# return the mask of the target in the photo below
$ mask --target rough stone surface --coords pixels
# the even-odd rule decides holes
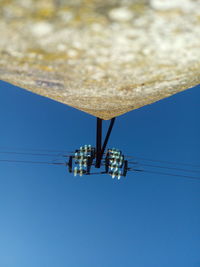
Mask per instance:
[[[108,119],[156,101],[196,85],[200,83],[200,0],[67,0],[0,0],[0,79],[4,80],[36,93],[56,100],[104,119]]]

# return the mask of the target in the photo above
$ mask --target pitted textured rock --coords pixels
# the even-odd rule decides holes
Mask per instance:
[[[169,96],[198,84],[200,79],[200,0],[81,0],[5,0],[0,0],[0,79],[4,80],[36,93],[64,103],[104,119],[108,119],[119,115]]]

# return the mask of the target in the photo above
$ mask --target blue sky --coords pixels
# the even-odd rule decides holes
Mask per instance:
[[[9,163],[0,163],[0,266],[5,267],[67,267],[78,267],[82,266],[91,267],[161,267],[175,266],[188,267],[200,267],[200,261],[200,181],[191,180],[184,178],[165,175],[157,175],[150,173],[129,173],[126,179],[114,180],[109,176],[100,175],[77,177],[69,174],[64,166],[56,166]],[[200,87],[196,87],[153,104],[128,113],[117,118],[108,147],[115,147],[120,149],[127,155],[162,160],[175,161],[200,165],[200,103]],[[95,131],[96,121],[94,117],[67,106],[43,97],[36,95],[4,82],[0,82],[0,151],[7,149],[15,150],[31,148],[36,149],[59,150],[72,151],[84,144],[95,144]],[[49,158],[9,155],[1,154],[0,159],[50,160]],[[171,174],[178,173],[200,177],[198,173],[184,173],[170,170]],[[179,166],[179,168],[186,168],[198,171],[200,168]],[[106,127],[109,122],[104,122]],[[158,171],[169,172],[161,169]]]

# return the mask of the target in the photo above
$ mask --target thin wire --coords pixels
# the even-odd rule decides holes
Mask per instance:
[[[47,156],[60,157],[58,156],[63,157],[69,157],[69,155],[55,154],[51,154],[35,153],[28,153],[24,152],[8,151],[0,151],[0,154],[8,154],[15,155],[13,154],[18,155],[23,155],[38,156]]]
[[[166,169],[175,170],[187,172],[200,173],[200,170],[190,170],[179,168],[168,167],[156,165],[147,164],[143,163],[139,163],[140,166],[145,166],[159,168]],[[136,163],[130,162],[128,163],[133,164],[134,164]]]
[[[1,154],[13,154],[26,155],[41,156],[60,156],[56,154],[48,154],[34,153],[19,152],[13,151],[0,151]]]
[[[126,156],[127,158],[131,158],[144,160],[148,161],[157,162],[171,164],[179,165],[188,166],[196,167],[200,167],[200,165],[197,165],[189,163],[183,163],[179,162],[167,161],[161,160],[151,159],[147,158],[139,157]]]
[[[47,162],[31,161],[14,160],[3,159],[5,160],[0,160],[0,162],[18,163],[22,163],[35,164],[40,164],[57,165],[66,165],[66,163],[56,162]],[[187,176],[183,175],[173,174],[168,173],[158,172],[147,170],[133,169],[128,170],[130,171],[145,172],[149,173],[165,175],[172,176],[187,178],[191,179],[200,180],[200,177]],[[92,173],[89,175],[96,174],[105,174],[105,172],[102,172],[98,173]]]
[[[17,163],[22,163],[37,164],[41,164],[56,165],[66,165],[66,163],[56,162],[47,162],[33,161],[29,161],[17,160],[1,159],[0,158],[0,162],[4,162]]]
[[[159,160],[153,159],[142,157],[125,156],[128,158],[132,158],[144,160],[148,161],[164,163],[179,165],[188,166],[196,167],[200,167],[200,165],[197,165],[189,163],[185,163],[170,161]],[[24,148],[16,148],[0,146],[0,149],[13,149],[18,150],[33,151],[37,151],[52,152],[69,153],[74,153],[73,151],[59,150],[52,150],[42,149]],[[38,152],[38,156],[48,156],[48,154],[39,154]],[[65,154],[61,156],[68,157],[70,156]],[[34,155],[34,153],[27,153],[27,155],[30,154]],[[14,152],[18,154],[20,153],[18,152]],[[56,155],[51,155],[54,156],[58,156]],[[0,152],[0,153],[4,153],[2,152]],[[37,154],[36,152],[35,155]],[[49,155],[50,157],[50,154]]]
[[[14,150],[12,149],[16,150],[29,151],[37,151],[52,152],[58,152],[67,153],[65,152],[71,153],[71,152],[64,150],[54,150],[40,149],[27,148],[23,148],[9,147],[0,146],[0,149],[3,149]]]
[[[200,177],[188,176],[184,175],[174,174],[168,173],[158,172],[147,170],[138,170],[132,169],[128,171],[139,171],[148,173],[157,174],[170,176],[181,177],[189,179],[200,180]]]
[[[108,174],[105,172],[97,172],[95,173],[89,173],[86,175],[93,175],[104,174]]]

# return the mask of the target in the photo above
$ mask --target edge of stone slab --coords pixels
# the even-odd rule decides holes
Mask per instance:
[[[43,97],[46,97],[52,100],[66,105],[70,107],[72,107],[80,111],[82,111],[88,114],[93,116],[98,117],[104,120],[108,120],[114,117],[117,117],[131,111],[142,107],[148,105],[150,105],[163,99],[174,95],[183,91],[191,89],[194,87],[199,85],[200,76],[199,79],[194,80],[194,76],[192,76],[193,78],[192,82],[190,82],[189,87],[186,87],[186,85],[182,85],[176,92],[173,92],[167,95],[165,94],[167,93],[160,93],[159,96],[154,95],[153,101],[149,101],[148,99],[143,99],[143,101],[141,104],[129,105],[125,106],[121,108],[114,109],[111,111],[104,109],[95,111],[94,109],[82,108],[77,107],[77,106],[70,103],[70,104],[66,102],[61,101],[59,97],[56,96],[52,97],[47,94],[44,93],[44,90],[41,94],[42,89],[38,89],[37,93],[32,91],[33,87],[30,86],[22,87],[20,83],[16,81],[12,81],[11,82],[9,78],[3,78],[3,80],[0,76],[0,80],[7,82],[13,85],[18,87],[23,90],[39,95]]]

